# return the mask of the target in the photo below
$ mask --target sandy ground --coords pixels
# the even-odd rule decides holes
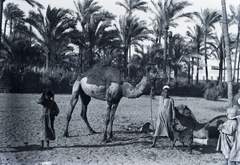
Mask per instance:
[[[215,151],[215,146],[208,146],[193,143],[193,153],[190,154],[186,151],[181,150],[179,142],[174,150],[171,147],[172,143],[166,139],[160,139],[157,143],[156,148],[150,148],[152,137],[151,135],[138,132],[138,128],[147,122],[151,122],[151,103],[149,97],[143,96],[137,99],[122,99],[116,113],[113,130],[116,139],[110,143],[102,143],[103,134],[106,103],[98,100],[92,99],[88,111],[88,117],[90,124],[97,133],[97,134],[90,135],[86,126],[80,116],[81,101],[79,101],[73,113],[69,128],[69,133],[70,137],[66,138],[62,136],[64,131],[66,120],[66,114],[69,108],[70,95],[56,95],[55,100],[59,106],[60,112],[55,121],[56,140],[50,143],[50,149],[40,149],[40,142],[39,138],[41,106],[35,103],[41,95],[37,94],[0,94],[0,164],[7,164],[11,165],[18,164],[30,165],[53,164],[57,165],[76,164],[131,164],[137,164],[184,165],[221,165],[224,161],[223,156],[219,153]],[[227,101],[223,99],[215,102],[205,100],[201,98],[173,97],[176,105],[185,104],[192,110],[199,122],[205,122],[218,115],[225,114],[225,108],[227,105]],[[158,103],[157,101],[152,101],[153,120],[155,120]]]

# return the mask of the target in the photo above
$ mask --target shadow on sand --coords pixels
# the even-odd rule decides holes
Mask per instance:
[[[199,145],[195,144],[197,145],[193,145],[193,150],[197,151],[198,152],[201,154],[210,154],[217,153],[216,148],[216,146],[210,145]]]
[[[0,147],[0,153],[13,153],[17,152],[36,151],[41,151],[50,150],[58,148],[92,148],[111,147],[120,146],[136,144],[142,144],[151,143],[147,141],[146,142],[146,138],[151,138],[151,135],[143,134],[141,136],[131,137],[121,136],[122,133],[126,133],[127,132],[123,131],[115,132],[114,140],[112,140],[108,142],[99,142],[99,144],[86,144],[68,145],[48,147],[41,148],[41,146],[36,144],[32,144],[20,146],[12,147]],[[139,132],[130,132],[128,131],[127,133],[137,134],[139,134]],[[71,136],[68,138],[74,137],[76,136]],[[116,132],[117,134],[117,136],[116,137]]]

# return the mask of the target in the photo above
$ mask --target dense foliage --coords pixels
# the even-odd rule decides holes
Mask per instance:
[[[97,65],[105,65],[115,67],[121,71],[128,81],[134,84],[138,83],[143,75],[143,68],[148,65],[155,65],[159,70],[163,70],[168,76],[167,80],[163,81],[157,81],[155,91],[156,94],[160,94],[162,86],[166,83],[170,84],[172,89],[171,95],[203,97],[210,100],[216,100],[220,97],[227,97],[227,86],[223,79],[223,75],[225,71],[226,56],[224,51],[225,45],[223,41],[224,37],[216,34],[215,26],[221,22],[222,14],[209,8],[203,9],[199,12],[185,13],[185,8],[192,5],[186,1],[166,0],[147,1],[141,0],[132,1],[130,0],[122,0],[116,1],[116,5],[125,9],[125,13],[118,17],[107,11],[95,0],[81,0],[74,1],[75,9],[53,8],[49,5],[44,9],[42,5],[36,1],[29,0],[25,2],[40,8],[32,10],[27,14],[19,8],[18,4],[10,3],[1,1],[0,8],[4,7],[2,13],[4,19],[0,20],[3,25],[0,46],[0,92],[30,92],[34,93],[39,92],[45,88],[50,88],[59,93],[71,93],[71,84],[75,80],[77,75]],[[214,58],[219,61],[219,79],[214,83],[208,80],[208,71],[206,68],[206,82],[199,81],[198,75],[200,67],[206,67],[208,58]],[[234,66],[239,76],[240,59],[239,61],[238,50],[239,31],[234,34],[229,34],[230,40],[230,49]],[[178,18],[183,18],[189,22],[193,22],[194,26],[188,28],[185,36],[179,34],[175,34],[169,29],[178,27]],[[239,7],[230,6],[231,22],[229,22],[229,27],[233,24],[240,24],[238,13]],[[139,17],[137,12],[151,13],[151,24]],[[238,82],[240,77],[234,74],[233,79],[236,83],[233,87],[233,91],[238,91],[239,87]],[[197,73],[196,80],[193,78],[195,70]],[[200,64],[200,59],[204,59],[204,64]],[[145,41],[151,43],[146,46]]]

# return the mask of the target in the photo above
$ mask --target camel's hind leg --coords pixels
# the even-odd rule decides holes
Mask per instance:
[[[108,101],[107,102],[107,112],[105,122],[105,128],[103,137],[103,141],[104,143],[107,139],[107,133],[108,127],[110,120],[110,114],[112,107],[112,103]]]
[[[111,110],[110,115],[110,123],[109,128],[110,126],[109,134],[109,138],[112,139],[113,137],[112,126],[113,128],[113,123],[115,116],[116,110],[118,106],[118,103],[114,103]]]
[[[90,101],[91,101],[91,97],[87,95],[82,91],[81,93],[80,91],[80,94],[82,102],[82,107],[81,116],[86,124],[88,129],[91,134],[96,133],[91,127],[88,121],[87,116],[87,107]]]
[[[63,136],[66,137],[70,136],[69,135],[68,132],[69,122],[70,122],[73,111],[78,101],[80,89],[81,88],[80,85],[80,81],[75,81],[74,85],[73,83],[72,96],[70,102],[70,108],[67,114],[66,128]]]

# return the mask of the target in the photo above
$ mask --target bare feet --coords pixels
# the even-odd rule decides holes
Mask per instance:
[[[44,141],[42,139],[41,144],[41,148],[44,148]]]
[[[47,141],[47,148],[49,148],[49,141]]]
[[[154,148],[155,146],[155,144],[153,144],[149,147]]]

